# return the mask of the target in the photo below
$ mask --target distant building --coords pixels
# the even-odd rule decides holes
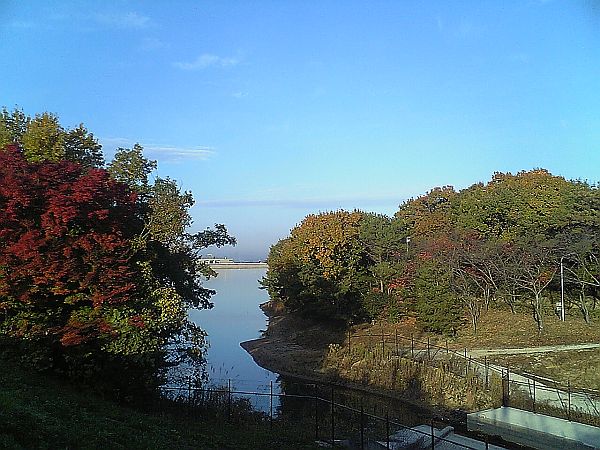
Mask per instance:
[[[230,264],[234,264],[234,260],[226,257],[222,258],[215,257],[211,254],[207,254],[206,257],[201,257],[200,260],[202,262],[209,265]]]

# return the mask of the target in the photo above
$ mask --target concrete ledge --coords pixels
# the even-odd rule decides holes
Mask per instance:
[[[600,449],[600,428],[543,415],[508,407],[487,410],[467,415],[467,430],[478,431],[490,435],[497,435],[507,441],[539,449],[578,450]]]

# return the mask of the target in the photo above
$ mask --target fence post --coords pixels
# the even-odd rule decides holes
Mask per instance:
[[[536,413],[536,382],[534,377],[533,382],[533,412]]]
[[[348,333],[348,349],[350,352],[351,348],[351,332],[349,328]]]
[[[360,437],[361,441],[360,446],[361,450],[364,450],[364,412],[363,397],[361,394],[360,401],[360,409],[361,413],[360,420]]]
[[[228,419],[231,420],[231,408],[232,404],[231,393],[231,381],[232,380],[228,379]]]
[[[386,449],[389,450],[390,448],[390,428],[389,417],[389,413],[390,412],[386,411]]]
[[[414,359],[414,336],[411,332],[411,358]]]
[[[503,407],[507,406],[506,391],[507,391],[506,386],[506,381],[505,372],[503,368],[502,370],[501,378],[502,384],[502,405]]]
[[[317,388],[317,384],[315,384],[314,387],[314,396],[315,416],[315,440],[318,440],[319,436],[319,432],[318,411],[318,403]]]
[[[430,346],[430,339],[428,335],[427,340],[427,357],[429,361],[431,361]]]
[[[331,442],[332,448],[334,447],[335,443],[335,431],[334,410],[334,388],[332,385],[331,390]]]
[[[571,421],[571,385],[569,380],[568,383],[568,420]]]
[[[488,369],[488,365],[487,356],[484,356],[485,377],[485,382],[486,388],[489,388],[489,382]]]
[[[506,406],[510,406],[510,369],[511,368],[507,367],[506,374],[506,379],[507,383],[506,384],[507,388],[506,397],[507,397],[506,404],[507,402]]]
[[[431,449],[434,450],[435,448],[435,440],[434,425],[434,421],[435,420],[431,419]]]
[[[270,381],[270,427],[272,430],[273,422],[273,381]]]

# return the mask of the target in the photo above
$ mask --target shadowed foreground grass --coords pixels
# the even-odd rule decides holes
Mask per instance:
[[[0,356],[0,449],[192,449],[208,449],[303,448],[315,448],[309,443],[297,442],[293,431],[272,433],[268,422],[259,420],[250,413],[247,421],[239,417],[233,424],[221,419],[222,414],[211,414],[210,409],[190,417],[183,414],[159,412],[149,413],[119,405],[68,385],[61,380],[30,372],[12,361],[7,361]]]

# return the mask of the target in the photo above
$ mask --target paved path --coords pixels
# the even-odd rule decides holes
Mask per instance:
[[[519,374],[514,372],[510,374],[511,388],[518,390],[539,402],[543,402],[564,410],[572,409],[596,416],[600,416],[600,399],[597,394],[573,391],[569,392],[561,389],[555,381],[528,374]],[[485,356],[498,355],[530,354],[585,350],[600,348],[600,343],[584,343],[580,344],[545,346],[525,348],[483,349],[467,351],[467,355],[474,358],[475,370],[481,375],[483,371],[488,369],[503,375],[507,369],[501,366],[493,364],[488,364],[487,369],[483,366],[480,358]]]
[[[522,354],[545,353],[563,351],[584,350],[600,348],[600,343],[585,343],[581,344],[563,345],[542,346],[538,347],[518,348],[488,349],[469,350],[467,354],[474,358],[478,358],[493,355],[509,355]]]

